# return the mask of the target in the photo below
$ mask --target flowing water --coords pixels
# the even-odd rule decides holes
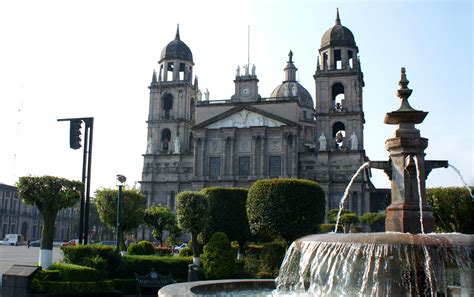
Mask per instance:
[[[473,195],[471,187],[467,184],[459,170],[454,166],[450,164],[447,165],[452,168],[459,176],[460,177],[462,182],[464,186],[469,192],[472,200],[474,200],[474,195]]]
[[[368,162],[364,162],[366,163],[363,163],[352,177],[348,185],[345,190],[340,202],[339,207],[339,209],[336,220],[335,229],[334,231],[336,234],[338,226],[342,210],[343,209],[346,198],[348,197],[349,191],[353,183],[358,175],[362,170],[362,169],[366,167],[371,163]]]
[[[323,234],[306,236],[292,243],[283,261],[277,281],[277,292],[283,296],[290,294],[294,296],[448,296],[474,293],[472,281],[474,274],[473,254],[474,250],[474,236],[461,234],[415,234],[388,232],[387,233]],[[434,265],[426,266],[427,254]]]

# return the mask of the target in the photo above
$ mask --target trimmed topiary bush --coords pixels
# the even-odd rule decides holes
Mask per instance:
[[[148,241],[143,240],[137,243],[132,244],[128,247],[127,252],[130,255],[151,255],[155,254],[155,250],[153,244]]]
[[[207,279],[221,279],[230,278],[235,275],[237,271],[237,267],[235,257],[231,247],[230,242],[226,234],[222,232],[218,232],[213,234],[209,242],[204,248],[204,252],[202,258],[202,262],[205,275]]]
[[[204,193],[208,202],[209,212],[209,221],[206,230],[207,240],[214,232],[223,232],[228,236],[229,240],[238,242],[241,249],[249,237],[250,233],[246,210],[246,205],[248,190],[241,188],[232,188],[212,187],[203,189],[200,192]]]
[[[325,198],[323,190],[316,182],[307,180],[288,178],[270,179],[256,181],[249,190],[247,202],[247,213],[251,231],[254,235],[267,240],[271,240],[278,237],[283,237],[288,243],[305,235],[317,233],[319,225],[323,222],[325,213]]]
[[[260,272],[264,273],[270,276],[270,278],[274,278],[278,275],[279,269],[281,265],[285,255],[287,248],[287,244],[283,241],[279,241],[275,240],[275,241],[263,244],[262,253],[261,251],[260,259],[261,263],[260,268]]]

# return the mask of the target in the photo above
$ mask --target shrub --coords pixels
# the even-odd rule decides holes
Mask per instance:
[[[288,178],[274,179],[260,180],[254,183],[250,189],[248,194],[247,205],[247,213],[251,231],[255,235],[265,239],[270,239],[281,237],[290,242],[302,236],[313,233],[317,233],[319,224],[323,222],[325,211],[325,200],[324,193],[320,186],[313,181]]]
[[[116,274],[118,269],[122,262],[119,253],[117,253],[114,247],[99,245],[78,245],[76,246],[66,246],[62,248],[64,262],[94,268],[102,272],[107,277],[112,277]]]
[[[54,271],[54,270],[59,272],[59,281],[63,281],[65,282],[69,281],[80,282],[89,282],[99,280],[101,280],[103,277],[102,273],[96,269],[84,266],[77,265],[73,264],[63,263],[53,263],[49,268]]]
[[[249,226],[246,211],[246,205],[248,190],[241,188],[230,188],[212,187],[200,190],[205,194],[208,203],[209,209],[209,220],[206,232],[207,234],[207,240],[214,232],[223,232],[228,236],[229,240],[238,242],[241,249],[242,248],[250,234]]]
[[[326,233],[333,232],[335,227],[335,224],[320,224],[319,228],[321,233]],[[343,230],[339,228],[338,228],[338,230]]]
[[[48,269],[46,270],[41,270],[37,272],[34,276],[34,279],[36,279],[40,281],[58,281],[60,276],[59,275],[59,271],[57,270],[52,270]]]
[[[191,248],[187,247],[185,248],[180,249],[179,254],[177,254],[181,257],[188,257],[193,255],[192,250]]]
[[[127,255],[122,257],[124,263],[119,278],[128,279],[136,278],[135,277],[134,273],[145,275],[149,273],[152,267],[156,272],[162,275],[167,275],[171,273],[174,279],[179,280],[187,280],[188,265],[192,263],[192,258],[190,257],[155,256]]]
[[[237,267],[235,261],[235,256],[231,248],[230,242],[226,234],[222,232],[215,232],[212,236],[209,242],[204,248],[204,253],[202,257],[202,261],[205,275],[207,279],[218,279],[229,278],[235,275]]]
[[[143,240],[137,243],[132,244],[128,247],[127,251],[129,255],[151,255],[155,254],[155,250],[153,245],[148,241]]]
[[[286,252],[287,246],[286,242],[282,241],[274,241],[269,243],[265,243],[263,246],[260,258],[261,263],[260,266],[259,273],[271,276],[268,278],[275,278],[278,274],[278,273]],[[264,278],[263,276],[260,278]]]
[[[385,213],[380,213],[366,212],[360,218],[362,222],[367,224],[370,226],[371,232],[383,232],[384,230],[385,220],[386,216]]]

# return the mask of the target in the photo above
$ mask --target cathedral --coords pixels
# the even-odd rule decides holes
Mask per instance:
[[[178,26],[175,38],[162,50],[158,65],[158,71],[154,71],[150,87],[147,144],[142,174],[141,189],[147,196],[147,205],[156,204],[166,205],[175,211],[175,199],[178,192],[185,190],[197,190],[212,186],[249,188],[254,181],[269,178],[289,177],[314,180],[320,184],[326,195],[326,210],[337,208],[347,185],[361,165],[368,160],[364,148],[363,75],[358,55],[359,51],[352,32],[343,25],[337,12],[335,24],[325,32],[321,39],[319,57],[315,58],[314,82],[316,91],[313,97],[297,80],[297,68],[293,61],[293,53],[289,50],[288,59],[282,73],[283,80],[270,95],[260,94],[254,65],[248,64],[236,69],[234,94],[227,100],[209,100],[208,90],[199,90],[198,79],[193,77],[193,56],[191,50],[181,39]],[[374,190],[369,178],[369,172],[367,168],[354,181],[345,206],[360,215],[370,210],[370,193]]]

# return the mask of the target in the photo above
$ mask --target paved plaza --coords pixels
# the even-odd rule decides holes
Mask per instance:
[[[26,265],[37,265],[39,258],[39,247],[33,247],[27,248],[27,246],[0,246],[0,287],[1,285],[1,277],[11,266],[15,264]],[[62,254],[59,247],[53,247],[53,262],[59,262],[62,258]]]

